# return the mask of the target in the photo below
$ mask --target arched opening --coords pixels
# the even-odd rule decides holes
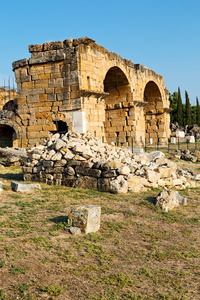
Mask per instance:
[[[7,125],[0,125],[0,147],[4,148],[5,147],[13,147],[14,140],[18,139],[17,138],[15,130],[11,127]]]
[[[65,133],[68,132],[68,127],[66,123],[67,122],[64,122],[60,120],[58,121],[53,121],[53,122],[56,126],[56,131],[54,132],[57,132],[61,134],[61,133]]]
[[[11,111],[15,112],[17,108],[17,106],[14,100],[9,100],[11,101],[6,102],[3,107],[3,110]]]
[[[113,142],[121,146],[128,146],[130,143],[130,133],[132,127],[128,126],[127,119],[129,107],[129,103],[132,101],[132,97],[131,88],[128,80],[125,74],[120,68],[116,67],[111,67],[108,71],[105,77],[104,84],[104,92],[109,93],[109,94],[105,99],[105,129],[106,139],[108,143]]]
[[[157,144],[157,141],[162,142],[161,138],[163,137],[164,128],[164,124],[163,113],[164,112],[162,99],[160,91],[156,83],[152,81],[149,81],[146,86],[144,92],[144,101],[148,103],[145,107],[145,136],[147,143]]]

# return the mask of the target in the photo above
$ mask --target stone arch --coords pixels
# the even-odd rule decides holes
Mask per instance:
[[[164,117],[163,119],[164,107],[163,98],[161,92],[161,91],[157,83],[153,80],[149,80],[146,84],[144,89],[143,98],[144,102],[146,102],[146,105],[144,110],[145,120],[145,137],[147,141],[147,143],[151,143],[156,144],[158,140],[158,137],[160,142],[162,141],[161,138],[163,137],[164,125]]]
[[[62,133],[69,132],[67,131],[72,130],[71,124],[70,120],[68,120],[66,113],[55,113],[52,115],[52,119],[55,129],[54,131],[57,132]]]
[[[105,131],[106,139],[108,143],[112,142],[117,143],[121,146],[128,146],[129,139],[130,135],[130,131],[127,125],[128,108],[133,101],[133,97],[130,84],[128,79],[124,72],[118,67],[114,66],[109,69],[106,74],[103,82],[104,84],[104,92],[109,94],[105,99]]]
[[[0,119],[0,126],[8,126],[12,128],[13,128],[13,131],[14,129],[16,135],[16,139],[18,139],[22,137],[21,129],[19,128],[18,124],[11,120],[4,119]]]
[[[17,142],[19,134],[19,131],[17,127],[14,123],[8,122],[4,120],[0,120],[0,147],[9,147],[18,146],[18,142]]]

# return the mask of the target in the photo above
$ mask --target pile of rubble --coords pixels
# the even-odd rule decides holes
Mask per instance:
[[[185,133],[185,136],[196,136],[196,137],[200,136],[200,127],[196,124],[192,125],[178,126],[180,125],[176,122],[177,123],[172,123],[171,126],[171,136],[176,136],[176,132],[179,131],[181,131]]]
[[[80,133],[69,132],[61,135],[58,133],[54,134],[51,139],[43,144],[28,150],[28,161],[23,168],[24,176],[24,180],[44,182],[50,185],[63,185],[78,188],[84,188],[115,193],[125,193],[131,190],[134,192],[146,191],[148,187],[156,188],[159,186],[169,188],[174,187],[180,189],[188,187],[195,187],[199,185],[200,175],[193,174],[191,170],[177,168],[175,163],[165,158],[163,153],[159,151],[149,153],[132,154],[131,151],[103,143],[89,133],[80,134]]]
[[[174,158],[177,159],[181,159],[186,161],[190,161],[194,163],[196,162],[200,162],[200,151],[196,150],[191,151],[188,149],[183,150],[179,149],[177,150],[173,153]]]

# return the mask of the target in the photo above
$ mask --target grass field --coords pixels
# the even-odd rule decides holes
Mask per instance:
[[[11,191],[10,186],[11,180],[22,180],[22,175],[19,167],[1,169],[0,179],[6,184],[1,195],[0,208],[0,299],[61,299],[65,300],[82,299],[110,300],[125,299],[163,299],[167,300],[200,299],[200,189],[180,190],[180,194],[186,196],[188,200],[188,206],[178,208],[166,214],[154,206],[154,202],[159,190],[152,190],[145,193],[137,194],[116,195],[88,190],[80,190],[63,187],[54,187],[41,184],[43,189],[30,194],[22,194]],[[102,209],[101,228],[97,233],[88,234],[75,237],[69,234],[66,229],[67,213],[71,207],[86,204],[100,205]],[[200,167],[195,163],[196,169]]]

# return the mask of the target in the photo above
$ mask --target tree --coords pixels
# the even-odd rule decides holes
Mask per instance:
[[[178,97],[178,93],[176,92],[172,93],[174,94],[169,94],[170,108],[171,106],[172,110],[170,114],[171,116],[171,123],[177,122],[177,109]]]
[[[177,110],[177,121],[181,127],[182,125],[183,127],[183,108],[181,96],[180,89],[178,86],[178,95]]]
[[[199,104],[198,97],[196,97],[196,123],[199,127],[200,125],[200,108]]]
[[[189,98],[187,91],[185,91],[185,97],[186,101],[185,110],[185,125],[192,125],[192,117],[191,110],[191,106]]]

